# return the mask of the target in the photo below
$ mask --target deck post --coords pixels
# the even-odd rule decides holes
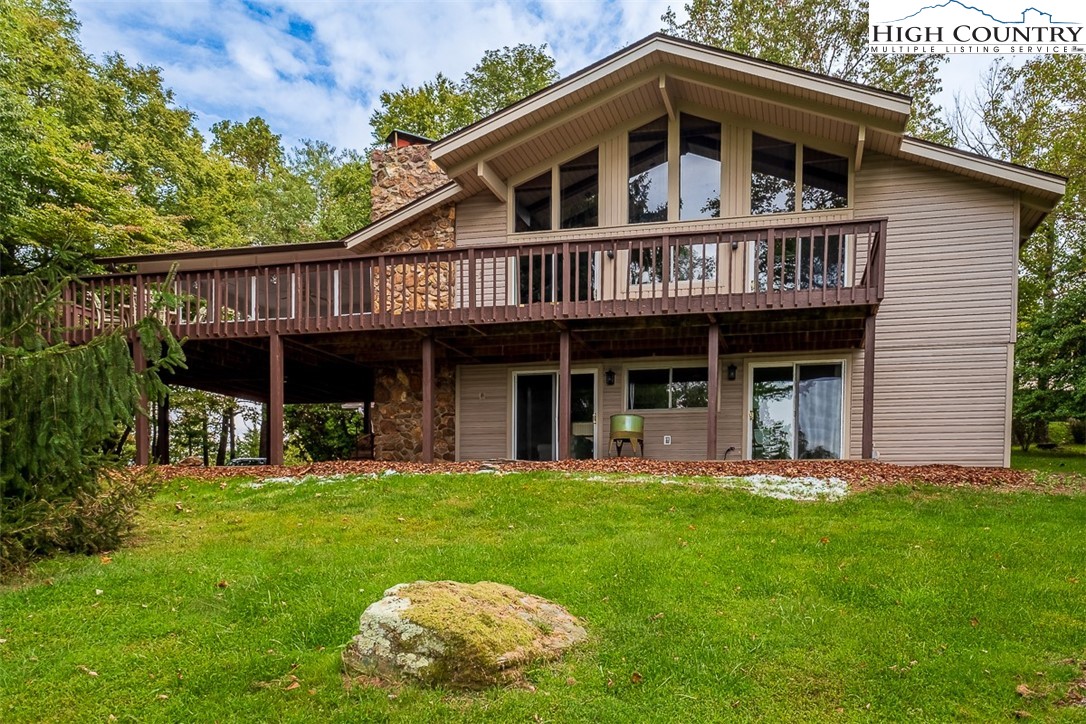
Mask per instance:
[[[148,412],[149,400],[146,392],[142,391],[139,399],[138,408],[135,412],[135,463],[142,466],[147,465],[150,459],[150,422]],[[141,375],[146,371],[146,360],[141,342],[136,338],[133,342],[132,354],[135,372]]]
[[[570,458],[571,436],[571,410],[570,333],[566,328],[560,331],[559,348],[558,401],[558,449],[557,459],[565,460]]]
[[[422,448],[421,455],[423,463],[434,463],[434,342],[432,336],[428,335],[421,340],[422,371]]]
[[[155,459],[158,464],[166,465],[170,465],[170,444],[169,440],[170,422],[170,408],[169,395],[165,394],[159,403],[158,407],[157,430],[157,443],[155,455]]]
[[[713,323],[708,326],[708,396],[707,419],[707,451],[706,456],[709,461],[717,458],[718,416],[719,382],[719,324]]]
[[[876,319],[874,314],[870,314],[865,318],[864,341],[863,396],[862,405],[862,458],[871,459],[873,455],[873,416],[874,402],[873,398],[875,361],[875,337]]]
[[[284,375],[283,345],[281,336],[276,332],[272,332],[269,337],[269,383],[268,406],[268,447],[267,462],[271,465],[283,465],[283,437]]]

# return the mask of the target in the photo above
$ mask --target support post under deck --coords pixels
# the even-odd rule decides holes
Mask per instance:
[[[426,336],[421,339],[422,373],[422,447],[421,456],[424,463],[434,463],[434,342],[432,336]]]
[[[571,359],[570,340],[570,333],[567,329],[560,332],[559,357],[558,395],[558,460],[570,459],[571,433],[571,378],[570,363]]]
[[[284,431],[284,373],[283,346],[281,336],[273,331],[269,338],[269,383],[268,406],[268,449],[267,462],[271,465],[283,465]]]

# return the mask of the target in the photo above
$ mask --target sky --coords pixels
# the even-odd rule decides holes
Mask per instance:
[[[382,91],[418,85],[441,73],[457,81],[489,50],[522,43],[547,44],[563,77],[663,27],[661,17],[671,4],[682,21],[682,0],[528,0],[455,0],[424,2],[388,2],[316,0],[72,0],[72,5],[81,23],[80,39],[85,50],[96,57],[119,51],[129,62],[160,67],[179,104],[198,114],[197,124],[205,133],[217,120],[244,121],[256,114],[263,117],[289,148],[305,137],[326,141],[340,148],[364,149],[372,143],[369,119]],[[970,97],[991,58],[983,56],[954,56],[944,68],[942,105],[951,107],[955,92]]]

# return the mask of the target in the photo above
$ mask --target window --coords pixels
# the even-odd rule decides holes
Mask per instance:
[[[514,188],[515,232],[546,231],[551,229],[551,170],[544,173]]]
[[[556,228],[566,229],[598,226],[599,171],[598,148],[593,150],[543,173],[514,187],[514,232],[548,231]],[[551,203],[554,198],[559,199],[557,204]]]
[[[795,174],[796,144],[776,139],[754,132],[752,142],[751,214],[762,214],[795,211]]]
[[[638,223],[666,221],[668,216],[668,117],[663,116],[629,133],[629,171],[628,175],[629,223]]]
[[[680,205],[679,220],[714,218],[720,216],[721,149],[721,124],[684,113],[680,115]]]
[[[635,369],[627,371],[628,409],[671,409],[704,408],[708,407],[708,367],[679,367],[656,369]]]
[[[751,177],[751,213],[755,215],[797,211],[797,180],[802,210],[806,211],[847,207],[848,203],[848,158],[788,141],[777,139],[755,132],[752,135]],[[801,178],[797,179],[797,155],[801,152],[799,167]]]
[[[524,304],[539,302],[553,302],[565,300],[567,277],[564,272],[564,258],[559,254],[541,252],[523,253],[517,257],[517,304]],[[570,301],[589,301],[597,298],[598,271],[599,255],[585,251],[570,254],[574,287]]]
[[[842,208],[848,205],[848,158],[803,146],[803,185],[802,198],[803,210]]]
[[[575,228],[593,227],[598,225],[598,209],[599,177],[598,148],[593,150],[564,164],[559,167],[559,178],[561,205],[561,229]]]
[[[678,243],[670,249],[668,280],[674,282],[712,281],[716,279],[718,243],[694,243]],[[631,249],[629,255],[629,281],[631,285],[661,283],[664,277],[664,247],[655,247]]]

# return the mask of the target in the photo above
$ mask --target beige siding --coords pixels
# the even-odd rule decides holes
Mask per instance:
[[[464,460],[511,456],[512,413],[511,394],[513,370],[557,369],[555,364],[545,365],[506,365],[464,366],[459,369],[458,402],[458,459]],[[717,444],[718,458],[739,459],[744,458],[748,424],[746,387],[748,383],[747,362],[788,361],[788,357],[755,355],[746,357],[720,357],[720,397]],[[638,411],[645,419],[645,444],[647,457],[659,459],[702,460],[706,457],[706,433],[707,415],[705,410]],[[597,372],[599,408],[596,415],[599,422],[597,457],[607,457],[609,416],[625,411],[625,373],[628,365],[644,367],[647,359],[629,359],[574,363],[574,371],[593,369]],[[849,440],[849,418],[855,421],[854,442],[850,455],[859,456],[859,406],[854,393],[850,402],[850,386],[857,384],[853,374],[853,382],[845,387],[845,439]],[[652,365],[704,364],[704,360],[696,358],[651,359]],[[805,357],[803,359],[844,359],[850,368],[855,367],[851,353],[846,351]],[[604,372],[609,369],[616,372],[616,384],[609,386],[604,383]],[[737,380],[727,381],[727,367],[733,363],[737,365]],[[662,441],[665,435],[672,436],[672,444],[666,447]]]
[[[504,244],[507,240],[506,231],[507,227],[506,206],[487,191],[471,197],[457,204],[456,213],[456,245],[460,247]]]
[[[1009,344],[1013,343],[1016,260],[1015,202],[1013,193],[890,157],[870,153],[856,179],[856,217],[888,216],[885,298],[878,314],[876,331],[874,445],[883,461],[913,464],[947,462],[978,465],[1003,465],[1009,438],[1007,378]],[[858,364],[853,383],[862,380]],[[854,429],[853,448],[858,444],[858,430]]]
[[[456,450],[459,460],[508,458],[508,446],[509,372],[506,366],[472,366],[459,368],[457,390]]]

